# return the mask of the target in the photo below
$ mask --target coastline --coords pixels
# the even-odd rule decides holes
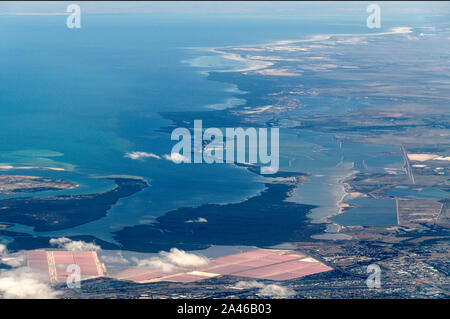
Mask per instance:
[[[2,212],[0,216],[0,222],[10,223],[24,225],[33,227],[35,232],[42,232],[67,229],[88,223],[106,216],[107,212],[120,198],[129,196],[139,191],[148,186],[148,184],[142,180],[132,179],[117,178],[113,180],[117,186],[112,190],[104,193],[80,195],[65,195],[39,198],[27,197],[23,197],[0,200],[0,205]]]
[[[375,33],[360,33],[324,34],[312,36],[308,39],[294,40],[286,40],[274,41],[269,43],[256,45],[246,45],[230,46],[206,48],[185,48],[188,49],[194,49],[198,51],[203,51],[219,55],[224,59],[244,63],[248,67],[223,70],[218,69],[216,70],[201,71],[207,74],[214,72],[236,72],[240,73],[253,72],[263,75],[274,76],[298,76],[302,74],[286,72],[286,70],[280,69],[267,69],[274,65],[273,58],[261,56],[249,56],[245,57],[240,54],[223,51],[225,49],[231,50],[235,49],[244,50],[255,50],[255,48],[262,48],[259,50],[264,51],[269,48],[274,51],[281,50],[285,50],[287,45],[302,43],[311,43],[327,41],[334,37],[351,38],[355,38],[355,41],[360,41],[357,37],[376,37],[388,35],[408,34],[413,32],[411,27],[392,27],[390,31]],[[301,48],[295,47],[296,50],[306,51],[309,48]],[[274,61],[283,61],[283,59],[279,60]]]
[[[324,224],[310,224],[307,215],[315,206],[299,204],[286,201],[292,191],[298,184],[303,182],[305,174],[292,172],[279,172],[270,178],[266,178],[265,189],[262,193],[239,203],[223,204],[207,204],[196,207],[180,208],[157,218],[155,223],[128,227],[114,233],[116,241],[121,244],[122,249],[141,252],[156,252],[174,247],[185,250],[195,250],[204,249],[216,245],[246,245],[262,247],[267,247],[288,242],[307,240],[311,240],[311,235],[325,228]],[[234,164],[245,168],[254,173],[259,175],[259,166],[244,164]],[[137,238],[148,238],[148,242],[142,242]],[[202,222],[191,222],[196,220],[202,220]],[[262,232],[266,236],[261,236]]]

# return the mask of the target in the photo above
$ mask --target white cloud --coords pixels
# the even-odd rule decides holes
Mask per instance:
[[[60,293],[51,288],[49,284],[45,282],[46,278],[40,273],[38,273],[27,267],[22,267],[25,263],[25,255],[23,250],[15,253],[9,253],[5,245],[0,244],[0,262],[14,268],[0,271],[0,299],[25,299],[29,298],[44,299],[50,299],[58,297]]]
[[[65,249],[66,250],[75,252],[92,251],[100,251],[101,247],[92,243],[88,243],[83,241],[74,241],[70,239],[65,237],[60,237],[62,238],[53,238],[49,241],[52,246],[56,246],[56,247]]]
[[[18,267],[24,265],[25,261],[25,255],[23,251],[21,251],[14,253],[9,253],[5,245],[1,244],[0,245],[0,263],[2,263],[12,267]]]
[[[235,288],[250,289],[259,288],[257,295],[275,298],[289,298],[296,295],[295,291],[291,288],[278,285],[274,284],[266,284],[261,282],[253,281],[239,281],[235,286]]]
[[[2,244],[0,244],[0,256],[4,255],[3,254],[7,253],[6,246]]]
[[[100,258],[102,262],[109,264],[129,264],[130,262],[119,253],[118,254],[112,255],[102,255]]]
[[[165,273],[174,272],[177,268],[179,268],[174,265],[157,257],[153,257],[153,258],[146,259],[142,259],[140,260],[136,258],[132,258],[132,260],[136,263],[138,267],[144,267],[149,268],[156,271],[167,272]]]
[[[168,253],[163,251],[159,252],[159,256],[146,259],[142,259],[132,258],[132,259],[138,266],[151,268],[151,269],[164,272],[171,272],[175,271],[180,267],[198,267],[207,265],[209,262],[208,258],[194,254],[183,251],[176,248],[172,248]]]
[[[52,299],[57,298],[61,293],[51,288],[44,280],[41,274],[33,272],[30,268],[22,267],[20,268],[0,271],[0,296],[5,299],[28,299],[32,298],[39,299]]]
[[[140,160],[146,158],[150,158],[161,159],[161,157],[153,153],[141,152],[136,151],[134,152],[129,152],[124,155],[124,157],[129,158],[135,160]]]
[[[169,161],[171,161],[178,164],[178,163],[185,162],[183,163],[188,163],[190,162],[189,158],[186,157],[178,153],[173,153],[171,154],[166,154],[162,156],[165,159]]]
[[[199,218],[188,220],[184,223],[206,223],[208,222],[207,219],[206,219],[202,217],[197,217]]]
[[[161,255],[172,263],[178,266],[183,267],[187,267],[204,266],[208,264],[209,262],[207,258],[203,256],[201,256],[194,254],[188,253],[182,250],[176,248],[172,248],[169,252],[160,252]]]
[[[2,256],[0,256],[0,262],[7,265],[12,267],[16,267],[23,266],[25,263],[25,255],[23,251],[21,251],[19,252],[10,254],[6,254]]]
[[[278,168],[267,167],[265,166],[261,166],[260,169],[260,173],[263,174],[274,174],[278,172]]]
[[[269,284],[264,287],[260,290],[258,294],[262,296],[266,296],[276,298],[289,298],[295,295],[295,291],[290,288],[274,284]]]

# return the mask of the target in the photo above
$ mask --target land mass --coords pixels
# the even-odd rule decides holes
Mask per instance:
[[[0,194],[27,193],[46,191],[51,191],[68,189],[72,189],[78,187],[78,184],[67,180],[61,179],[43,177],[33,176],[11,175],[0,175]]]
[[[59,196],[35,198],[31,197],[0,200],[0,221],[8,223],[16,223],[33,227],[36,232],[41,232],[58,230],[70,228],[90,222],[106,216],[108,210],[121,198],[129,196],[140,191],[148,185],[145,181],[138,179],[115,178],[116,188],[104,193],[81,195]]]

